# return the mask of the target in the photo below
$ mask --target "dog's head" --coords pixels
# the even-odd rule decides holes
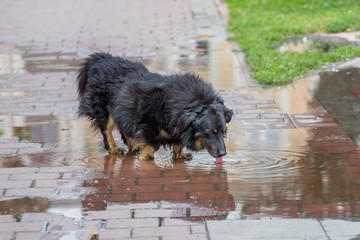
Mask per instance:
[[[190,124],[187,126],[189,136],[187,137],[184,145],[189,148],[193,150],[199,150],[206,149],[210,155],[216,158],[226,155],[226,147],[224,141],[227,132],[226,123],[230,122],[233,115],[232,111],[224,106],[222,102],[215,102],[211,104],[204,106],[199,106],[193,111],[189,114],[185,114],[181,117],[180,122],[184,123],[183,127],[186,127],[186,122]]]
[[[195,124],[195,148],[199,150],[204,148],[208,151],[210,155],[216,158],[226,155],[226,147],[224,141],[227,131],[226,123],[230,122],[233,112],[220,103],[214,103],[205,108],[201,114],[197,117]]]

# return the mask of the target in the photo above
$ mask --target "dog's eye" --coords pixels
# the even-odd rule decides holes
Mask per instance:
[[[208,133],[211,135],[216,135],[218,132],[218,130],[216,129],[213,130]]]
[[[224,129],[223,130],[223,137],[226,138],[227,137],[227,133],[228,129],[226,128]]]
[[[217,132],[216,132],[212,130],[213,131],[209,131],[208,134],[209,135],[216,135]]]

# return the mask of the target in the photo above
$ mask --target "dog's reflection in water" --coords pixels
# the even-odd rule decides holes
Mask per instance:
[[[103,210],[107,208],[107,205],[120,204],[124,205],[131,204],[141,204],[151,202],[155,202],[160,203],[165,202],[175,207],[178,204],[185,208],[182,217],[187,218],[194,218],[197,222],[206,219],[217,219],[220,215],[225,217],[231,211],[235,209],[235,205],[233,197],[228,190],[228,184],[227,173],[225,169],[221,167],[206,168],[196,167],[192,168],[187,166],[184,160],[168,160],[173,163],[171,167],[161,167],[157,165],[152,161],[142,161],[137,159],[135,152],[130,152],[123,157],[112,154],[105,156],[103,176],[92,180],[87,180],[87,186],[95,189],[96,191],[83,197],[83,205],[85,210]],[[195,219],[196,215],[201,218]]]

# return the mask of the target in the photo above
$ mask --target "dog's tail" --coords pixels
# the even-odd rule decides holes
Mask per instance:
[[[79,99],[80,98],[84,95],[88,81],[88,73],[90,69],[90,66],[96,62],[101,61],[99,60],[104,59],[111,58],[111,55],[107,53],[101,52],[99,53],[92,54],[81,63],[78,65],[79,69],[77,72],[78,93],[78,95]]]
[[[91,57],[90,57],[80,64],[79,65],[79,69],[77,73],[78,92],[78,97],[80,98],[84,95],[85,91],[85,88],[87,84],[88,78],[88,72],[90,67]]]

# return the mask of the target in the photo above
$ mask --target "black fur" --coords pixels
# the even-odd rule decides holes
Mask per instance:
[[[227,154],[223,139],[226,123],[231,120],[233,112],[224,106],[222,98],[215,92],[211,86],[196,76],[188,73],[165,76],[155,73],[151,73],[142,63],[134,62],[118,57],[114,57],[106,53],[96,53],[91,55],[81,64],[77,77],[78,85],[79,103],[78,115],[86,117],[92,121],[93,125],[103,131],[106,125],[110,114],[113,118],[115,123],[121,133],[129,136],[137,142],[146,142],[157,150],[162,145],[170,145],[175,144],[195,151],[206,148],[212,156],[217,157]],[[166,138],[159,133],[163,129],[172,137]],[[201,147],[195,143],[200,137],[204,143]],[[108,148],[106,137],[104,137],[104,145]]]

